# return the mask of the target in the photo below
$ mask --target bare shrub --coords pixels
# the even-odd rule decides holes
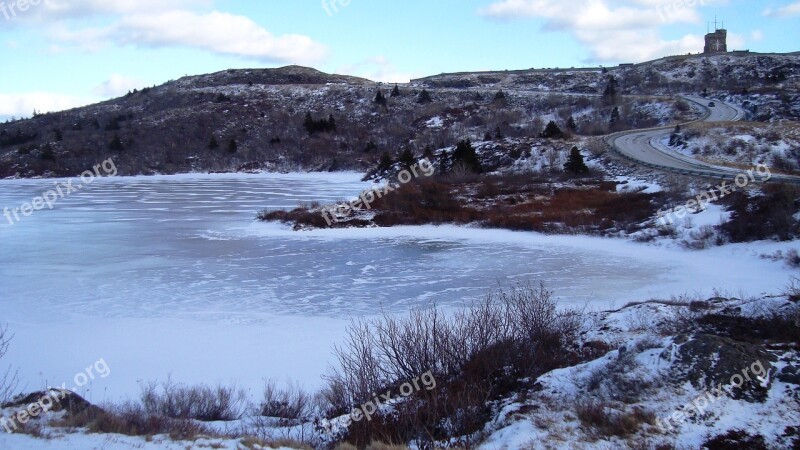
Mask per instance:
[[[521,284],[515,287],[490,294],[471,307],[447,314],[436,308],[412,311],[405,319],[386,314],[381,319],[353,321],[344,346],[335,348],[340,365],[328,377],[327,400],[334,402],[329,409],[345,412],[373,398],[376,392],[396,391],[401,384],[430,371],[437,381],[435,388],[422,390],[394,405],[392,413],[377,412],[373,419],[352,424],[346,439],[360,448],[376,440],[388,442],[416,442],[421,449],[435,441],[455,436],[467,436],[464,446],[479,436],[492,411],[491,404],[520,389],[525,383],[553,369],[574,364],[583,359],[577,342],[585,319],[581,310],[561,310],[549,291],[542,285]]]
[[[402,445],[388,444],[380,442],[374,442],[366,447],[366,450],[408,450],[409,447]]]
[[[785,258],[786,262],[790,267],[795,268],[800,268],[800,253],[795,249],[791,249],[786,252]]]
[[[3,376],[0,376],[0,405],[10,400],[14,394],[18,385],[18,373],[9,366],[5,371],[1,372]],[[13,335],[9,333],[7,326],[0,326],[0,362],[5,355]]]
[[[637,354],[645,347],[655,345],[653,341],[647,340],[642,340],[630,349],[623,347],[620,352],[618,357],[604,366],[594,370],[590,375],[586,385],[587,391],[595,397],[627,404],[637,403],[643,395],[656,385],[654,381],[646,379],[639,375],[640,364],[636,360]]]
[[[710,438],[704,442],[702,448],[710,450],[731,450],[736,449],[765,450],[769,448],[766,444],[764,437],[760,434],[751,435],[748,431],[740,430],[730,430],[724,434],[720,434]]]
[[[789,283],[784,291],[784,295],[786,295],[788,299],[794,302],[800,301],[800,278],[796,277],[792,277]]]
[[[89,409],[87,413],[66,417],[60,425],[66,427],[75,427],[86,428],[89,432],[107,434],[119,434],[131,436],[149,436],[165,434],[176,440],[182,440],[193,439],[200,435],[213,436],[212,430],[191,420],[172,418],[147,412],[144,406],[138,403],[127,402],[119,405]]]
[[[716,245],[720,245],[722,238],[718,235],[716,230],[711,226],[701,226],[698,230],[694,230],[689,233],[690,240],[685,240],[681,243],[684,248],[695,250],[702,250],[710,248]]]
[[[263,399],[260,409],[260,414],[263,416],[295,421],[309,417],[312,413],[312,397],[296,385],[281,389],[276,387],[273,381],[268,381],[265,386]]]
[[[629,331],[633,331],[637,332],[648,331],[652,329],[654,320],[654,316],[650,310],[646,308],[636,308],[633,312],[626,317],[626,322]]]
[[[684,296],[676,298],[674,296],[669,302],[672,306],[664,316],[664,320],[658,324],[657,328],[660,333],[666,335],[671,335],[689,332],[697,328],[698,319],[705,314],[705,302],[694,300]]]
[[[599,157],[606,153],[608,146],[602,138],[593,138],[587,141],[585,146],[593,157]]]
[[[235,387],[227,387],[220,385],[213,387],[204,385],[190,386],[174,383],[170,379],[160,385],[154,382],[142,386],[141,401],[146,413],[150,415],[181,419],[191,419],[208,422],[215,421],[232,421],[241,418],[244,412],[246,404],[246,395],[244,391]]]

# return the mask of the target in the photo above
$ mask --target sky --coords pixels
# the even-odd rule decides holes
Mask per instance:
[[[729,31],[729,48],[765,52],[800,52],[800,0],[427,0],[135,0],[0,0],[0,67],[4,80],[0,87],[0,120],[85,105],[122,95],[132,89],[156,85],[184,76],[215,72],[231,68],[265,68],[299,64],[327,72],[360,76],[383,82],[399,82],[444,72],[611,65],[645,61],[669,55],[701,52],[708,25],[717,17]]]

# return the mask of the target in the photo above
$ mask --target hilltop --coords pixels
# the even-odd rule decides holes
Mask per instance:
[[[672,124],[678,112],[672,95],[678,92],[703,92],[737,97],[737,101],[751,105],[752,119],[764,121],[795,120],[800,117],[798,93],[799,55],[727,54],[711,56],[674,57],[635,65],[611,68],[530,70],[436,75],[399,86],[399,95],[391,96],[392,86],[354,77],[328,74],[313,69],[295,66],[273,69],[229,70],[212,74],[186,77],[150,88],[134,91],[123,97],[72,110],[38,115],[30,119],[0,124],[0,177],[72,176],[111,156],[124,175],[193,172],[366,170],[375,166],[383,152],[395,156],[407,148],[417,154],[453,146],[461,139],[529,138],[538,136],[551,119],[564,128],[571,115],[576,122],[575,135],[596,136],[609,132],[608,118],[616,106],[622,113],[620,129]],[[311,134],[303,127],[308,113],[315,120],[335,119],[335,129]],[[611,103],[604,95],[612,77],[615,81],[615,97]],[[419,101],[423,89],[429,94],[431,102]],[[386,101],[374,102],[379,89]]]

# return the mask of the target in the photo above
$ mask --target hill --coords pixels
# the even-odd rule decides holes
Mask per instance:
[[[0,177],[74,176],[106,158],[113,158],[122,175],[196,172],[350,170],[366,171],[376,165],[383,152],[395,157],[407,149],[418,154],[455,145],[462,138],[537,137],[550,120],[565,128],[570,116],[576,121],[575,134],[596,136],[609,132],[608,119],[617,106],[622,116],[615,129],[636,128],[672,123],[675,115],[688,112],[673,100],[672,93],[705,91],[733,96],[753,106],[751,119],[768,121],[800,118],[798,93],[799,55],[726,54],[709,57],[693,56],[667,58],[646,63],[615,68],[535,70],[438,75],[399,86],[399,95],[392,96],[390,86],[355,77],[327,74],[308,68],[293,66],[275,69],[230,70],[206,75],[186,77],[101,103],[0,125]],[[310,131],[305,125],[309,113],[314,121],[334,119],[334,128]],[[423,90],[430,96],[430,102],[419,100]],[[386,100],[375,102],[378,90]],[[613,96],[605,95],[613,82]]]

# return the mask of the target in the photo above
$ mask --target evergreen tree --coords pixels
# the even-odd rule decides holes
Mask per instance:
[[[476,152],[469,139],[460,141],[451,157],[452,167],[459,163],[462,163],[472,171],[476,173],[482,173],[482,167]]]
[[[423,154],[423,158],[427,159],[428,161],[432,161],[434,157],[432,149],[430,145],[427,145],[424,150]]]
[[[610,127],[613,130],[619,129],[617,128],[621,126],[621,118],[618,106],[613,108],[609,121]]]
[[[120,151],[124,150],[124,145],[119,135],[115,134],[113,139],[112,140],[109,145],[109,149],[113,151]]]
[[[316,128],[316,122],[313,118],[310,112],[307,112],[303,125],[304,127],[310,135],[317,131]]]
[[[59,129],[55,129],[54,132],[54,136],[56,141],[59,142],[63,141],[63,134],[61,130]]]
[[[391,169],[394,163],[394,162],[390,155],[385,151],[381,156],[376,170],[380,173],[384,173]]]
[[[43,160],[54,161],[56,160],[55,153],[50,143],[49,143],[44,146],[42,153],[40,154],[39,159]]]
[[[430,95],[426,89],[422,89],[424,90],[419,94],[418,101],[416,101],[420,104],[425,104],[430,103],[433,101]]]
[[[497,103],[503,103],[506,101],[506,97],[505,93],[501,90],[495,94],[493,101]]]
[[[574,146],[571,150],[567,161],[564,167],[565,171],[574,174],[584,174],[590,172],[584,161],[584,159],[578,148],[579,147]]]
[[[387,102],[387,100],[383,93],[379,90],[378,91],[373,102],[382,106],[386,106]]]
[[[547,125],[545,129],[541,134],[541,137],[544,138],[551,139],[556,138],[560,139],[564,136],[562,131],[554,121],[550,121]]]
[[[615,99],[617,94],[618,83],[616,79],[612,74],[609,79],[603,95],[608,98]]]
[[[505,138],[504,133],[503,135],[502,131],[499,126],[497,128],[496,126],[495,132],[494,139],[499,140],[501,140]]]
[[[391,92],[391,97],[400,97],[401,95],[401,93],[397,84],[396,83],[392,91]]]
[[[676,125],[676,126],[673,132],[670,136],[669,145],[671,146],[682,145],[683,143],[681,137],[681,129],[680,125]]]
[[[406,148],[401,154],[398,159],[398,161],[402,168],[406,168],[406,169],[410,168],[417,163],[416,157],[410,148]]]
[[[575,120],[573,116],[571,114],[567,122],[567,129],[572,132],[575,132],[577,129],[577,125]]]
[[[337,128],[335,120],[332,113],[326,121],[326,119],[314,120],[310,112],[306,114],[303,125],[307,132],[312,135],[318,132],[335,132]]]
[[[238,150],[238,144],[235,138],[233,138],[229,141],[228,148],[228,152],[231,153],[236,153]]]
[[[211,150],[215,150],[219,148],[219,144],[215,137],[215,136],[212,135],[208,147]]]

